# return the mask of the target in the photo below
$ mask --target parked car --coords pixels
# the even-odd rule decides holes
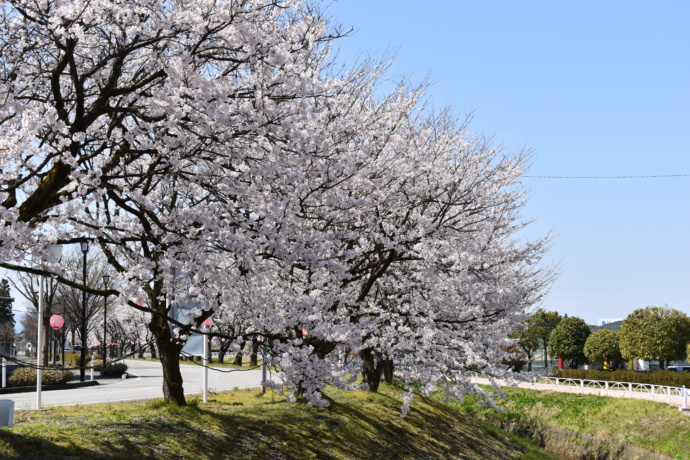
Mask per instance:
[[[670,371],[686,372],[690,372],[690,365],[686,365],[688,366],[668,366],[666,369]]]

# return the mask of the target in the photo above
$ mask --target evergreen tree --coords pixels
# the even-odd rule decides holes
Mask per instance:
[[[0,281],[0,324],[10,323],[13,327],[15,323],[14,314],[12,310],[13,299],[11,298],[10,291],[10,287],[8,282],[5,278]]]

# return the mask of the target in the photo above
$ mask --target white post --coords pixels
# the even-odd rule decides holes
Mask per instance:
[[[90,371],[90,380],[93,381],[94,379],[94,357],[92,352]]]
[[[584,381],[585,380],[581,379],[581,394],[584,394]]]
[[[628,384],[629,388],[629,394],[630,398],[634,397],[632,395],[632,383],[630,383]]]
[[[609,380],[605,381],[606,394],[606,396],[609,396],[609,381],[607,381]]]
[[[202,335],[203,345],[202,349],[203,357],[203,402],[208,402],[208,341],[206,335]],[[206,330],[206,328],[203,329]]]
[[[6,383],[6,360],[3,356],[2,363],[2,388],[4,388],[7,386]]]
[[[688,407],[688,392],[685,385],[683,385],[682,394],[682,405],[683,409],[687,409]]]
[[[36,396],[36,409],[41,409],[42,364],[43,330],[44,291],[44,276],[39,276],[39,299],[38,324],[37,347],[36,353],[37,355],[37,373]]]
[[[556,378],[556,386],[558,390],[559,384],[559,378]]]
[[[671,387],[669,386],[667,387],[668,395],[668,404],[671,404]]]
[[[655,395],[654,386],[652,383],[651,388],[652,400],[655,401]]]

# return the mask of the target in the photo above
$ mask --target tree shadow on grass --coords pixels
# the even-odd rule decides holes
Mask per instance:
[[[333,399],[330,408],[322,409],[304,404],[276,403],[266,404],[266,417],[262,418],[227,412],[220,408],[203,411],[216,420],[223,426],[234,427],[228,433],[237,449],[249,454],[248,458],[391,459],[444,458],[518,459],[522,454],[518,446],[496,431],[491,432],[483,425],[439,403],[418,396],[412,404],[412,408],[405,418],[400,417],[400,399],[386,394],[363,393],[361,405],[350,399],[345,405]]]
[[[112,455],[105,453],[101,450],[89,450],[71,443],[64,445],[49,441],[42,437],[18,434],[8,429],[0,429],[0,458],[5,459],[39,460],[62,459],[109,459],[132,458],[155,458],[142,451],[141,446],[133,445],[120,446],[118,450],[113,450]]]

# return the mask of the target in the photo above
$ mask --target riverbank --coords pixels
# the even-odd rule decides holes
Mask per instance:
[[[452,407],[465,414],[503,428],[517,435],[530,438],[539,445],[549,450],[587,459],[690,459],[690,417],[681,413],[678,409],[664,404],[641,400],[621,399],[609,397],[511,388],[503,388],[508,400],[497,401],[503,412],[498,412],[481,406],[473,396],[459,403],[447,403]]]

